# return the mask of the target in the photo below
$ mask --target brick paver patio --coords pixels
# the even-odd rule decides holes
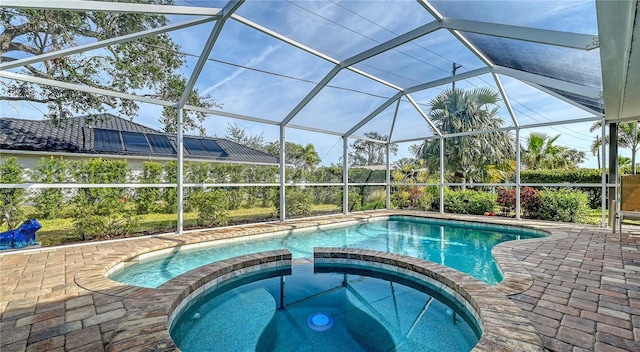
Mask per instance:
[[[533,284],[527,291],[509,297],[522,309],[526,310],[542,338],[546,348],[553,351],[640,351],[640,236],[623,235],[622,241],[605,229],[574,226],[564,229],[569,236],[564,240],[525,244],[514,248],[513,253],[528,269],[533,277]]]
[[[236,236],[275,231],[388,214],[380,212],[292,221],[284,224],[259,224],[197,232],[179,236],[146,237],[114,242],[99,242],[83,245],[0,255],[0,351],[105,351],[113,335],[126,313],[136,307],[135,297],[143,297],[150,289],[132,287],[112,282],[102,275],[94,276],[83,274],[91,270],[103,273],[118,263],[146,252],[178,245]],[[523,267],[527,284],[518,292],[509,296],[529,316],[547,349],[554,351],[640,351],[640,236],[632,236],[627,227],[621,242],[608,230],[590,226],[536,222],[518,222],[502,219],[449,215],[445,217],[513,224],[524,224],[565,232],[566,236],[512,243],[501,250],[514,256],[511,264],[498,258],[507,275],[512,265]]]

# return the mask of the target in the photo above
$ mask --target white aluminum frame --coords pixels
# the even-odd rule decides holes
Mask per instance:
[[[495,65],[476,47],[465,38],[463,32],[475,33],[583,50],[592,50],[600,46],[599,36],[580,34],[444,17],[426,0],[418,0],[419,4],[433,16],[435,20],[341,61],[233,13],[243,4],[244,0],[230,2],[223,9],[202,7],[59,0],[54,1],[32,0],[3,0],[3,7],[56,10],[87,11],[102,11],[203,16],[195,19],[36,56],[0,64],[0,77],[140,102],[176,108],[178,113],[177,151],[179,212],[177,233],[183,233],[183,203],[184,187],[217,187],[223,184],[185,184],[183,174],[183,122],[185,110],[200,112],[271,125],[278,125],[280,129],[280,182],[276,184],[224,184],[228,186],[280,186],[280,218],[284,222],[286,206],[285,186],[343,186],[343,213],[348,214],[348,186],[361,183],[350,184],[348,177],[348,138],[363,139],[386,145],[386,182],[366,184],[387,186],[386,205],[390,209],[390,189],[394,184],[390,178],[390,144],[439,138],[440,147],[440,212],[444,212],[444,187],[458,185],[444,182],[444,139],[450,137],[472,135],[491,131],[475,131],[443,135],[409,94],[491,72],[515,126],[496,129],[492,131],[516,131],[516,190],[519,195],[521,185],[520,174],[520,145],[519,138],[521,129],[591,121],[604,118],[603,114],[568,99],[543,87],[545,86],[594,99],[604,98],[607,106],[620,107],[622,90],[610,88],[623,79],[609,68],[602,69],[610,74],[604,80],[605,89],[613,93],[605,94],[598,89]],[[228,18],[334,64],[332,68],[283,120],[278,121],[187,105],[186,102]],[[216,21],[183,93],[178,102],[167,101],[130,94],[66,83],[7,71],[24,65],[83,52],[212,21]],[[353,66],[363,61],[440,29],[447,30],[480,59],[485,67],[424,83],[404,89]],[[344,133],[291,124],[294,117],[344,68],[396,90],[396,94]],[[340,136],[343,140],[343,183],[285,184],[285,127]],[[512,108],[507,93],[499,80],[499,75],[506,75],[526,83],[595,115],[591,117],[521,126]],[[434,135],[415,139],[392,140],[400,102],[404,96],[433,129]],[[395,101],[397,102],[388,140],[380,141],[352,135]],[[608,30],[614,27],[609,25],[615,8],[599,0],[596,4],[599,24]],[[577,187],[603,186],[603,224],[605,217],[606,157],[604,142],[602,148],[602,184],[570,184]],[[113,184],[106,187],[169,187],[173,184],[152,185],[144,184]],[[41,184],[2,184],[0,188],[40,188]],[[70,188],[104,187],[96,184],[86,185],[78,184]],[[622,61],[616,59],[602,62],[618,67]],[[69,188],[66,184],[46,185],[53,188]],[[517,195],[516,216],[519,219],[520,199]],[[557,186],[554,184],[525,184],[532,186]],[[633,7],[635,0],[619,6]],[[612,49],[625,53],[625,46]],[[602,135],[604,140],[605,128],[603,123]],[[468,184],[473,185],[497,185],[493,184]]]

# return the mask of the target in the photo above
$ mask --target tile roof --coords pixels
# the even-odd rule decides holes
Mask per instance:
[[[76,153],[81,153],[101,155],[141,155],[154,157],[166,157],[169,155],[151,152],[141,153],[129,152],[124,150],[116,152],[99,151],[95,149],[95,129],[151,134],[167,136],[173,148],[177,150],[176,136],[162,132],[110,114],[101,114],[101,115],[73,117],[59,126],[55,126],[50,120],[29,120],[4,117],[0,119],[0,149],[30,151]],[[222,138],[198,137],[192,136],[192,138],[213,140],[227,153],[225,157],[209,157],[193,155],[185,148],[184,153],[185,158],[231,162],[250,163],[263,163],[278,164],[278,158],[265,153]]]

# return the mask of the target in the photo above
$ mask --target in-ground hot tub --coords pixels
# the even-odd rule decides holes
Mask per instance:
[[[196,297],[172,319],[170,332],[177,346],[183,351],[379,351],[470,351],[481,337],[481,329],[476,317],[465,305],[446,292],[420,279],[389,270],[362,265],[324,263],[320,265],[302,264],[264,270],[241,276]]]
[[[513,351],[543,351],[540,337],[524,312],[518,308],[496,288],[458,271],[438,264],[402,255],[358,249],[332,248],[315,248],[313,274],[309,259],[298,271],[298,265],[291,266],[292,256],[289,251],[282,249],[236,257],[199,267],[168,281],[156,289],[137,288],[120,284],[116,285],[127,298],[130,309],[115,330],[107,349],[113,351],[171,350],[177,348],[220,351],[247,348],[251,350],[277,350],[285,346],[289,348],[326,351],[329,344],[341,350],[346,348],[374,350],[378,347],[413,350],[429,350],[429,343],[437,350],[442,350],[442,340],[430,337],[428,329],[448,328],[449,344],[461,350],[486,351],[506,350]],[[217,326],[199,323],[209,309],[213,309]],[[435,326],[430,326],[428,319],[445,318]],[[87,279],[98,274],[87,271]],[[325,337],[325,343],[320,345],[318,337]],[[215,298],[222,301],[208,306]],[[297,279],[296,272],[302,273],[301,279]]]

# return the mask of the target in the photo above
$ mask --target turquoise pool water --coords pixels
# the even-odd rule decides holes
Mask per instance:
[[[270,238],[250,239],[203,248],[181,251],[158,257],[129,266],[111,276],[113,280],[132,285],[153,288],[194,268],[213,262],[250,253],[285,248],[292,252],[293,258],[313,258],[313,247],[326,247],[359,248],[383,251],[411,256],[428,260],[451,267],[471,275],[489,284],[494,284],[502,280],[502,276],[491,254],[492,248],[499,243],[512,240],[545,236],[542,232],[521,228],[465,222],[398,216],[394,216],[386,220],[373,221],[345,227],[281,235]]]
[[[481,334],[476,322],[460,303],[407,276],[362,268],[324,267],[322,273],[314,273],[314,265],[293,265],[289,272],[270,269],[233,282],[196,297],[191,307],[179,313],[170,330],[171,336],[183,352],[218,351],[271,351],[275,352],[304,351],[364,351],[368,352],[383,351],[439,352],[470,351],[476,344]]]

